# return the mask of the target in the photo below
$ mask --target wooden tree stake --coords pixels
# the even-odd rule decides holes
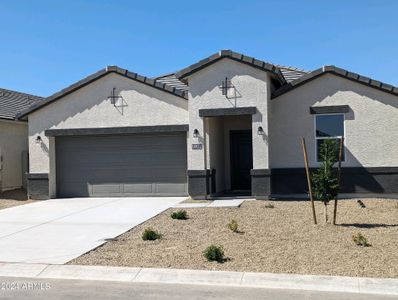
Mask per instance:
[[[341,166],[343,149],[344,141],[344,137],[342,137],[340,141],[339,148],[339,154],[338,171],[338,183],[340,189],[341,171]],[[333,224],[334,225],[336,225],[337,211],[337,207],[338,201],[337,196],[334,203]]]
[[[306,173],[307,181],[312,209],[314,224],[318,224],[317,223],[315,208],[314,201],[312,193],[311,179],[310,176],[308,160],[307,153],[306,145],[305,140],[306,139],[302,138],[302,146],[303,150],[304,158]]]

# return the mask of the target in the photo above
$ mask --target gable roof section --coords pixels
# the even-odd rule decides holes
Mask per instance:
[[[272,98],[275,98],[292,90],[313,80],[325,74],[332,74],[352,81],[389,93],[398,96],[398,87],[393,86],[361,75],[356,73],[350,72],[344,69],[339,68],[335,66],[331,65],[332,66],[325,66],[321,68],[315,70],[283,86],[278,89],[273,93]]]
[[[16,115],[20,112],[24,110],[29,108],[33,104],[38,103],[44,99],[41,97],[19,92],[0,88],[0,119],[5,119],[12,120],[16,119]]]
[[[280,65],[275,65],[279,68],[287,83],[289,83],[295,80],[300,78],[306,74],[311,73],[308,71],[303,70],[293,67],[288,67]]]
[[[171,73],[164,75],[153,78],[158,82],[163,83],[169,86],[174,87],[177,89],[185,91],[187,91],[189,90],[189,86],[185,83],[179,80],[175,75],[175,73]]]
[[[111,73],[115,73],[125,77],[139,82],[152,87],[174,95],[182,98],[187,99],[187,95],[186,91],[184,91],[155,80],[121,68],[117,66],[109,66],[91,75],[48,97],[39,103],[36,103],[30,107],[26,110],[17,115],[18,119],[20,119],[37,110],[83,87]]]
[[[272,64],[238,53],[234,52],[230,50],[222,50],[192,65],[177,72],[175,75],[177,79],[181,80],[186,77],[224,58],[228,58],[233,60],[253,67],[274,74],[277,78],[282,84],[286,82],[279,68]]]

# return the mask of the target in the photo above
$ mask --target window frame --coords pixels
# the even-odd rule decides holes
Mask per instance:
[[[346,146],[345,148],[346,143],[346,139],[345,134],[346,136],[346,129],[345,124],[346,126],[345,118],[345,114],[343,113],[328,113],[324,114],[315,114],[314,117],[314,135],[315,141],[314,145],[315,151],[315,160],[316,164],[321,162],[318,158],[318,140],[333,139],[339,139],[344,138],[343,149],[343,155],[342,163],[346,161]],[[326,116],[330,116],[333,115],[342,115],[343,117],[343,136],[323,137],[317,137],[316,130],[317,132],[317,117]]]

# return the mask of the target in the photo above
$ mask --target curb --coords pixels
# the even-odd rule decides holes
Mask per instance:
[[[251,288],[283,289],[306,290],[329,292],[337,292],[367,294],[392,295],[398,295],[398,279],[328,276],[263,273],[241,272],[213,271],[199,270],[177,269],[139,268],[98,266],[64,265],[31,264],[17,263],[0,263],[0,277],[19,277],[41,279],[62,279],[91,280],[145,283],[182,284],[207,285],[229,286]]]

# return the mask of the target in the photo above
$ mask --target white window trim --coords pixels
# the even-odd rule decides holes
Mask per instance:
[[[315,163],[321,163],[318,159],[317,142],[317,140],[332,139],[339,139],[344,138],[343,150],[343,154],[344,160],[343,158],[342,163],[346,162],[347,159],[346,154],[346,136],[345,138],[346,133],[346,129],[345,114],[343,113],[329,113],[327,114],[315,114],[314,117],[314,135],[315,141],[314,145],[315,151]],[[328,115],[343,115],[343,126],[344,136],[324,137],[317,137],[316,133],[317,125],[317,116],[326,116]]]

